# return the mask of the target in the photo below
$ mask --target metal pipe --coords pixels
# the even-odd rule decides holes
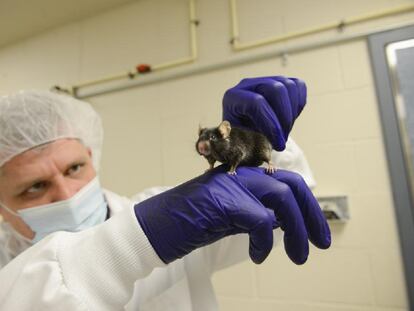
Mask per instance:
[[[151,72],[163,70],[172,68],[187,64],[194,62],[197,58],[198,51],[197,50],[197,36],[196,29],[198,25],[198,21],[196,16],[195,7],[195,0],[189,0],[189,11],[190,33],[190,45],[191,57],[185,58],[152,66],[151,67]],[[79,91],[83,88],[101,84],[108,83],[120,80],[127,79],[131,80],[136,76],[142,74],[137,71],[133,72],[121,73],[97,79],[87,81],[76,84],[71,87],[71,91],[73,95],[78,96]]]
[[[413,25],[413,21],[385,27],[379,28],[375,30],[361,32],[353,34],[345,35],[327,40],[322,40],[307,44],[296,45],[289,48],[285,48],[254,55],[236,57],[230,61],[217,63],[179,71],[175,71],[167,74],[163,73],[159,73],[158,75],[145,77],[139,80],[131,80],[122,85],[110,86],[104,89],[87,91],[78,93],[76,97],[85,98],[109,93],[137,87],[139,87],[167,81],[182,78],[193,75],[201,74],[213,71],[224,70],[224,69],[256,62],[267,59],[278,57],[289,54],[294,54],[351,41],[362,39],[364,39],[370,35],[375,33],[392,30],[398,28]]]
[[[414,11],[414,5],[410,4],[394,8],[372,13],[365,14],[360,16],[347,18],[338,22],[334,22],[319,26],[313,27],[300,31],[287,33],[287,34],[261,40],[259,40],[249,43],[240,43],[239,33],[239,29],[237,21],[238,17],[237,16],[236,0],[229,0],[231,8],[232,30],[232,35],[233,37],[231,41],[232,46],[235,51],[239,51],[258,47],[298,38],[330,30],[343,29],[343,27],[360,23],[375,19],[407,12]]]

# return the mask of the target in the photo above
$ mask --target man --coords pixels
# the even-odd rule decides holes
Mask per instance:
[[[139,204],[100,187],[97,172],[103,135],[99,117],[88,104],[69,97],[48,92],[30,92],[26,91],[0,99],[0,210],[3,217],[0,255],[3,264],[9,262],[0,272],[0,310],[218,310],[210,278],[213,272],[246,259],[248,247],[250,258],[257,263],[263,262],[274,245],[273,229],[283,228],[285,251],[294,263],[303,264],[309,255],[308,239],[319,248],[328,248],[330,244],[329,228],[317,203],[303,179],[297,174],[282,170],[268,176],[263,169],[239,167],[235,176],[227,174],[225,168],[220,167],[173,188],[149,198],[144,193]],[[236,125],[263,132],[278,150],[284,149],[293,123],[305,104],[306,88],[301,80],[279,77],[244,79],[240,84],[226,92],[223,102],[223,117]],[[276,238],[281,230],[275,230]]]

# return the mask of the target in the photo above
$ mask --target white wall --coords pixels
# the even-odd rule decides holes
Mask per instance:
[[[105,186],[128,196],[146,187],[157,185],[173,185],[203,172],[208,164],[193,151],[199,122],[205,125],[217,125],[221,116],[221,100],[223,92],[244,77],[281,74],[299,77],[307,81],[309,93],[308,105],[296,124],[293,135],[305,151],[318,183],[316,195],[343,194],[349,197],[351,220],[347,225],[332,225],[333,245],[329,251],[320,251],[312,247],[308,263],[297,267],[289,261],[281,247],[273,252],[265,263],[259,266],[247,262],[215,274],[214,282],[223,310],[380,310],[408,310],[393,205],[377,105],[366,43],[362,40],[290,55],[286,65],[276,58],[242,66],[96,97],[90,99],[103,118],[106,133],[101,175]],[[24,88],[47,88],[56,84],[70,84],[132,69],[138,63],[156,64],[189,55],[186,0],[141,0],[83,21],[58,28],[0,50],[0,95]],[[325,0],[305,1],[238,0],[241,37],[243,42],[285,33],[356,15],[412,2],[401,0],[329,1]],[[197,0],[197,13],[201,21],[199,29],[199,59],[193,67],[231,59],[236,53],[229,47],[230,27],[228,2],[221,0]],[[355,26],[349,32],[411,20],[412,13]],[[329,33],[239,53],[247,55],[336,35]]]

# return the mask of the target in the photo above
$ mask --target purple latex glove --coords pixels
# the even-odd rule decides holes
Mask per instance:
[[[241,233],[248,233],[250,237],[249,255],[255,263],[263,262],[273,247],[273,229],[280,226],[285,232],[284,242],[286,251],[291,260],[297,264],[303,264],[307,259],[309,251],[308,239],[319,248],[329,248],[331,239],[329,228],[316,200],[303,180],[298,174],[280,170],[270,176],[265,174],[262,168],[239,167],[236,175],[228,175],[226,166],[219,166],[211,171],[134,206],[135,214],[143,230],[157,254],[166,264],[184,256],[197,248],[210,244],[226,236]]]
[[[306,102],[307,91],[305,82],[296,78],[289,78],[281,76],[275,76],[271,77],[263,77],[243,79],[240,83],[226,91],[223,98],[223,120],[228,120],[232,125],[256,131],[265,135],[272,144],[274,149],[281,151],[285,149],[285,145],[294,122],[301,112]]]

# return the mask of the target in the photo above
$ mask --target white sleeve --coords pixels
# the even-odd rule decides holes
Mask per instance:
[[[156,267],[165,265],[155,253],[134,215],[132,206],[115,215],[104,223],[93,228],[78,233],[58,232],[46,238],[27,250],[3,268],[0,272],[0,310],[72,310],[122,310],[131,298],[135,281],[146,276]]]
[[[295,142],[290,136],[287,142],[285,150],[281,152],[278,152],[274,150],[272,152],[272,162],[275,164],[276,168],[279,168],[292,171],[300,174],[310,188],[314,188],[316,185],[316,183],[309,165],[307,160],[302,150]]]

